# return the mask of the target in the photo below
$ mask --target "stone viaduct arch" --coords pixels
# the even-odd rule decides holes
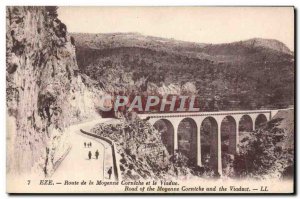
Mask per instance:
[[[221,122],[221,138],[222,146],[221,144],[222,153],[235,154],[236,152],[236,147],[237,143],[236,137],[237,127],[237,123],[234,117],[230,116],[225,116],[223,120]]]
[[[183,118],[185,119],[181,120],[178,126],[178,151],[183,154],[191,160],[196,164],[197,164],[197,141],[198,133],[197,129],[198,129],[196,122],[191,118]]]
[[[200,145],[201,153],[199,154],[198,165],[202,166],[209,166],[214,170],[218,170],[218,124],[215,118],[213,117],[207,117],[202,121],[200,129]]]
[[[268,121],[267,116],[263,114],[260,114],[256,117],[255,122],[255,130],[256,130],[262,126],[260,125],[262,125]]]
[[[239,131],[242,132],[240,131],[245,131],[249,132],[254,130],[253,128],[254,126],[252,118],[248,115],[243,115],[240,120],[239,123]]]
[[[169,153],[170,154],[174,154],[174,128],[172,124],[169,120],[165,119],[159,119],[161,120],[157,120],[154,124],[154,127],[160,132],[162,141],[163,143],[166,147]]]

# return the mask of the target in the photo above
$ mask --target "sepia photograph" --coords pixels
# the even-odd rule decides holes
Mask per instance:
[[[6,192],[23,194],[30,193],[52,194],[50,193],[114,194],[295,194],[295,97],[296,93],[295,38],[295,8],[291,6],[229,6],[225,7],[215,6],[122,6],[25,6],[6,6],[6,31]]]

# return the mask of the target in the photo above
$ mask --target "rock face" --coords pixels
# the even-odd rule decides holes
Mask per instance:
[[[6,20],[7,26],[6,32],[7,58],[6,62],[7,66],[6,74],[7,90],[7,121],[8,131],[7,135],[8,143],[8,172],[17,173],[22,173],[31,171],[35,168],[46,176],[51,174],[53,165],[58,158],[68,149],[67,139],[67,135],[63,133],[65,128],[74,122],[85,118],[94,115],[93,103],[83,103],[92,98],[92,94],[83,83],[79,73],[75,55],[75,48],[68,33],[65,25],[57,18],[56,7],[7,7],[7,16]]]
[[[170,179],[174,177],[180,178],[183,177],[187,178],[191,174],[192,170],[188,165],[188,159],[179,153],[173,155],[169,153],[162,140],[160,132],[154,128],[151,124],[146,121],[136,118],[132,120],[132,116],[127,118],[120,123],[112,124],[99,124],[94,127],[91,132],[102,137],[113,141],[116,147],[116,152],[121,156],[117,159],[121,174],[123,180],[134,180],[157,179],[155,180]]]

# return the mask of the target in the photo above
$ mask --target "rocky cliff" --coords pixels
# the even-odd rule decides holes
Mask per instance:
[[[69,147],[67,140],[68,134],[63,132],[71,124],[75,122],[95,115],[92,100],[95,92],[90,89],[82,82],[82,78],[79,73],[75,55],[75,48],[67,31],[67,27],[57,18],[56,7],[7,7],[7,16],[6,20],[7,26],[6,32],[7,58],[6,62],[7,66],[6,70],[7,94],[7,140],[8,152],[7,156],[8,172],[15,173],[21,173],[33,171],[40,172],[47,176],[51,174],[53,166],[55,163]]]

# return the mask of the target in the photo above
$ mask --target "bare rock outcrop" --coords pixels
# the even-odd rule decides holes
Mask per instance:
[[[47,176],[51,174],[53,165],[58,158],[68,149],[67,135],[64,133],[64,129],[76,121],[81,120],[94,114],[93,103],[88,103],[88,99],[92,99],[93,95],[89,88],[85,86],[79,73],[75,55],[75,48],[67,31],[67,27],[57,18],[56,7],[50,6],[48,7],[7,7],[7,19],[6,17],[7,28],[6,32],[7,58],[6,62],[7,66],[6,74],[7,90],[7,126],[8,132],[7,136],[8,142],[8,172],[19,173],[30,172],[33,168]]]

